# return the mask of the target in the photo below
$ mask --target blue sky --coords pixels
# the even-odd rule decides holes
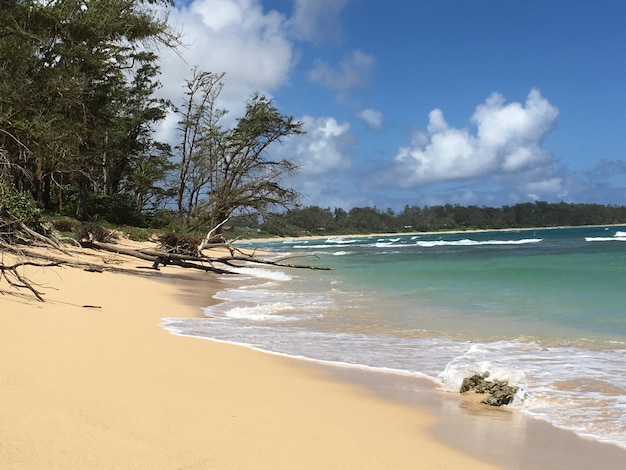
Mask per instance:
[[[534,200],[626,204],[626,7],[621,0],[395,0],[200,0],[179,3],[170,14],[170,23],[181,32],[187,47],[178,55],[163,51],[162,68],[163,95],[179,103],[184,79],[191,77],[191,67],[226,73],[222,102],[233,118],[240,114],[247,98],[257,90],[273,98],[280,111],[301,120],[307,133],[270,150],[275,155],[299,159],[302,169],[289,184],[303,193],[303,204],[348,208],[366,205],[399,210],[406,205],[449,204],[499,206]],[[175,143],[175,117],[169,117],[158,134]]]

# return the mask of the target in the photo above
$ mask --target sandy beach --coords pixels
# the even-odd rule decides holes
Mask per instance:
[[[212,274],[194,274],[171,266],[157,272],[136,268],[147,263],[116,254],[74,254],[76,260],[104,267],[104,272],[86,272],[82,267],[28,268],[24,273],[35,282],[47,301],[40,303],[27,293],[18,295],[3,281],[0,287],[0,385],[0,469],[330,469],[585,468],[586,462],[617,465],[625,453],[620,449],[585,440],[507,411],[488,410],[463,397],[450,397],[409,377],[405,384],[361,371],[332,368],[267,354],[233,345],[171,334],[160,326],[163,317],[196,316],[223,282]],[[7,266],[14,258],[4,252],[1,259]]]
[[[172,335],[159,326],[162,317],[199,314],[180,284],[188,274],[169,268],[149,275],[135,268],[141,261],[104,253],[86,261],[106,267],[102,274],[72,267],[30,268],[25,272],[45,295],[45,304],[26,296],[10,294],[6,283],[1,284],[0,315],[0,469],[96,469],[373,468],[427,468],[495,468],[436,440],[427,433],[437,420],[429,411],[385,400],[355,384],[343,383],[330,373],[301,363],[231,345]],[[202,275],[202,289],[208,294],[215,289],[215,275]],[[11,264],[12,258],[4,253],[3,264]],[[133,274],[108,270],[128,268]]]

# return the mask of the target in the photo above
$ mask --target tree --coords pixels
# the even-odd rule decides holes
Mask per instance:
[[[105,193],[122,191],[133,198],[136,216],[146,209],[154,210],[160,207],[162,202],[172,195],[170,189],[165,186],[166,176],[175,167],[171,161],[171,147],[167,144],[155,141],[153,134],[153,124],[164,119],[171,104],[165,100],[154,98],[154,92],[160,85],[154,80],[160,71],[154,63],[157,57],[152,53],[145,52],[141,54],[142,62],[135,72],[124,104],[120,109],[117,119],[119,131],[117,137],[105,154],[109,158],[103,159],[103,188]]]
[[[281,115],[271,100],[260,94],[255,94],[247,103],[245,115],[239,119],[235,128],[226,135],[223,146],[217,154],[215,173],[207,202],[207,212],[211,226],[215,227],[237,211],[253,211],[265,216],[279,207],[288,208],[296,204],[300,195],[294,190],[281,185],[282,178],[296,172],[299,166],[295,161],[287,158],[277,160],[270,157],[267,151],[272,144],[281,142],[283,138],[303,133],[302,123],[295,121],[293,117]]]
[[[177,204],[180,222],[188,225],[193,215],[198,212],[201,196],[207,196],[216,175],[217,155],[225,137],[220,125],[221,118],[227,114],[226,110],[218,108],[216,102],[222,89],[224,73],[216,74],[209,72],[202,72],[195,68],[192,79],[186,82],[185,102],[182,108],[176,110],[181,117],[178,129],[181,135],[181,142],[176,148],[179,154],[177,177]]]
[[[156,44],[175,47],[177,40],[167,25],[166,18],[158,18],[150,8],[151,4],[172,4],[171,0],[112,0],[105,2],[87,2],[80,0],[64,0],[45,2],[32,0],[1,2],[0,20],[0,93],[3,98],[0,108],[0,128],[14,138],[3,141],[12,163],[19,163],[30,174],[30,178],[15,177],[17,189],[30,191],[42,206],[48,207],[52,184],[57,186],[60,201],[60,187],[69,180],[78,190],[77,216],[82,219],[88,218],[87,197],[92,190],[106,193],[124,178],[118,173],[129,171],[128,159],[135,154],[131,150],[126,126],[130,113],[133,73],[157,59],[154,54],[146,53],[146,49]],[[144,85],[151,89],[147,81]]]
[[[215,231],[230,215],[251,212],[265,216],[280,207],[286,208],[293,207],[297,202],[300,194],[281,185],[282,178],[295,172],[299,166],[293,159],[274,159],[269,154],[269,147],[289,136],[302,133],[302,124],[280,113],[271,100],[260,94],[253,95],[247,104],[244,114],[231,129],[222,129],[220,121],[227,111],[217,107],[216,103],[222,88],[224,74],[200,72],[195,68],[193,77],[186,85],[186,101],[180,113],[179,129],[182,141],[177,147],[179,154],[179,169],[177,177],[178,193],[177,200],[180,220],[189,224],[192,216],[196,225],[207,222]]]
[[[300,208],[289,210],[285,215],[285,221],[289,224],[303,229],[308,232],[312,232],[327,231],[333,220],[333,215],[330,208],[322,208],[318,206],[310,206],[305,208]]]

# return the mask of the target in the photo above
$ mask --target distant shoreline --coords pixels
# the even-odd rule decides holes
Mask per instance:
[[[295,240],[316,240],[332,238],[357,238],[380,237],[407,236],[432,235],[472,233],[499,232],[514,232],[521,231],[550,230],[584,228],[619,227],[626,227],[626,223],[619,224],[582,225],[578,226],[559,226],[512,228],[492,229],[443,230],[437,231],[421,231],[380,233],[356,234],[322,234],[280,237],[275,236],[266,238],[262,237],[247,238],[238,240],[234,243],[254,243],[273,242]]]

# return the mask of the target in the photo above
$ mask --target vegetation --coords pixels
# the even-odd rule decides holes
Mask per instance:
[[[2,2],[0,19],[0,143],[10,165],[19,165],[22,171],[12,173],[12,183],[19,192],[29,193],[42,209],[63,212],[69,200],[75,204],[74,213],[81,220],[89,219],[88,196],[95,193],[105,196],[123,192],[135,195],[143,190],[134,175],[141,170],[141,161],[151,158],[160,146],[150,138],[149,125],[164,116],[166,104],[150,97],[156,86],[156,54],[146,51],[146,46],[157,45],[174,46],[176,41],[165,20],[159,19],[140,1],[115,0],[85,4],[78,0],[67,0],[55,2],[15,1]],[[164,0],[150,3],[170,3]]]
[[[323,234],[401,233],[405,232],[424,231],[519,228],[540,227],[596,225],[626,223],[626,206],[608,206],[596,204],[580,204],[535,202],[497,208],[472,206],[444,205],[427,207],[407,206],[398,214],[390,209],[383,211],[370,207],[356,208],[346,211],[340,208],[331,209],[314,206],[291,210],[273,217],[263,224],[256,224],[250,218],[237,224],[240,233],[243,226],[262,231],[263,233],[282,236],[293,236]]]
[[[154,227],[178,224],[178,230],[213,229],[232,214],[248,212],[267,214],[279,207],[293,207],[299,195],[280,184],[281,177],[297,169],[295,163],[288,159],[274,160],[267,153],[269,146],[287,136],[301,132],[301,125],[279,111],[268,98],[255,93],[248,102],[245,113],[230,130],[220,124],[226,112],[216,106],[224,75],[195,70],[178,107],[154,96],[160,85],[157,49],[178,47],[178,38],[160,12],[163,5],[174,5],[172,0],[111,0],[107,2],[11,0],[0,3],[0,203],[15,216],[35,226],[41,213],[73,217],[81,221],[107,221],[111,223]],[[179,114],[180,144],[174,146],[154,140],[154,126],[173,110]]]
[[[187,227],[208,223],[210,227],[217,228],[236,211],[247,211],[266,216],[274,209],[292,207],[300,196],[294,191],[278,184],[282,177],[297,171],[297,166],[294,161],[286,159],[277,160],[269,158],[266,152],[270,145],[288,136],[302,133],[301,124],[290,117],[281,115],[272,102],[262,95],[254,94],[247,104],[244,116],[238,119],[235,128],[223,130],[220,121],[228,111],[217,108],[216,101],[221,91],[223,74],[195,71],[192,80],[187,82],[185,108],[177,110],[180,116],[179,129],[183,139],[177,149],[180,154],[177,176],[177,204],[180,222]]]

